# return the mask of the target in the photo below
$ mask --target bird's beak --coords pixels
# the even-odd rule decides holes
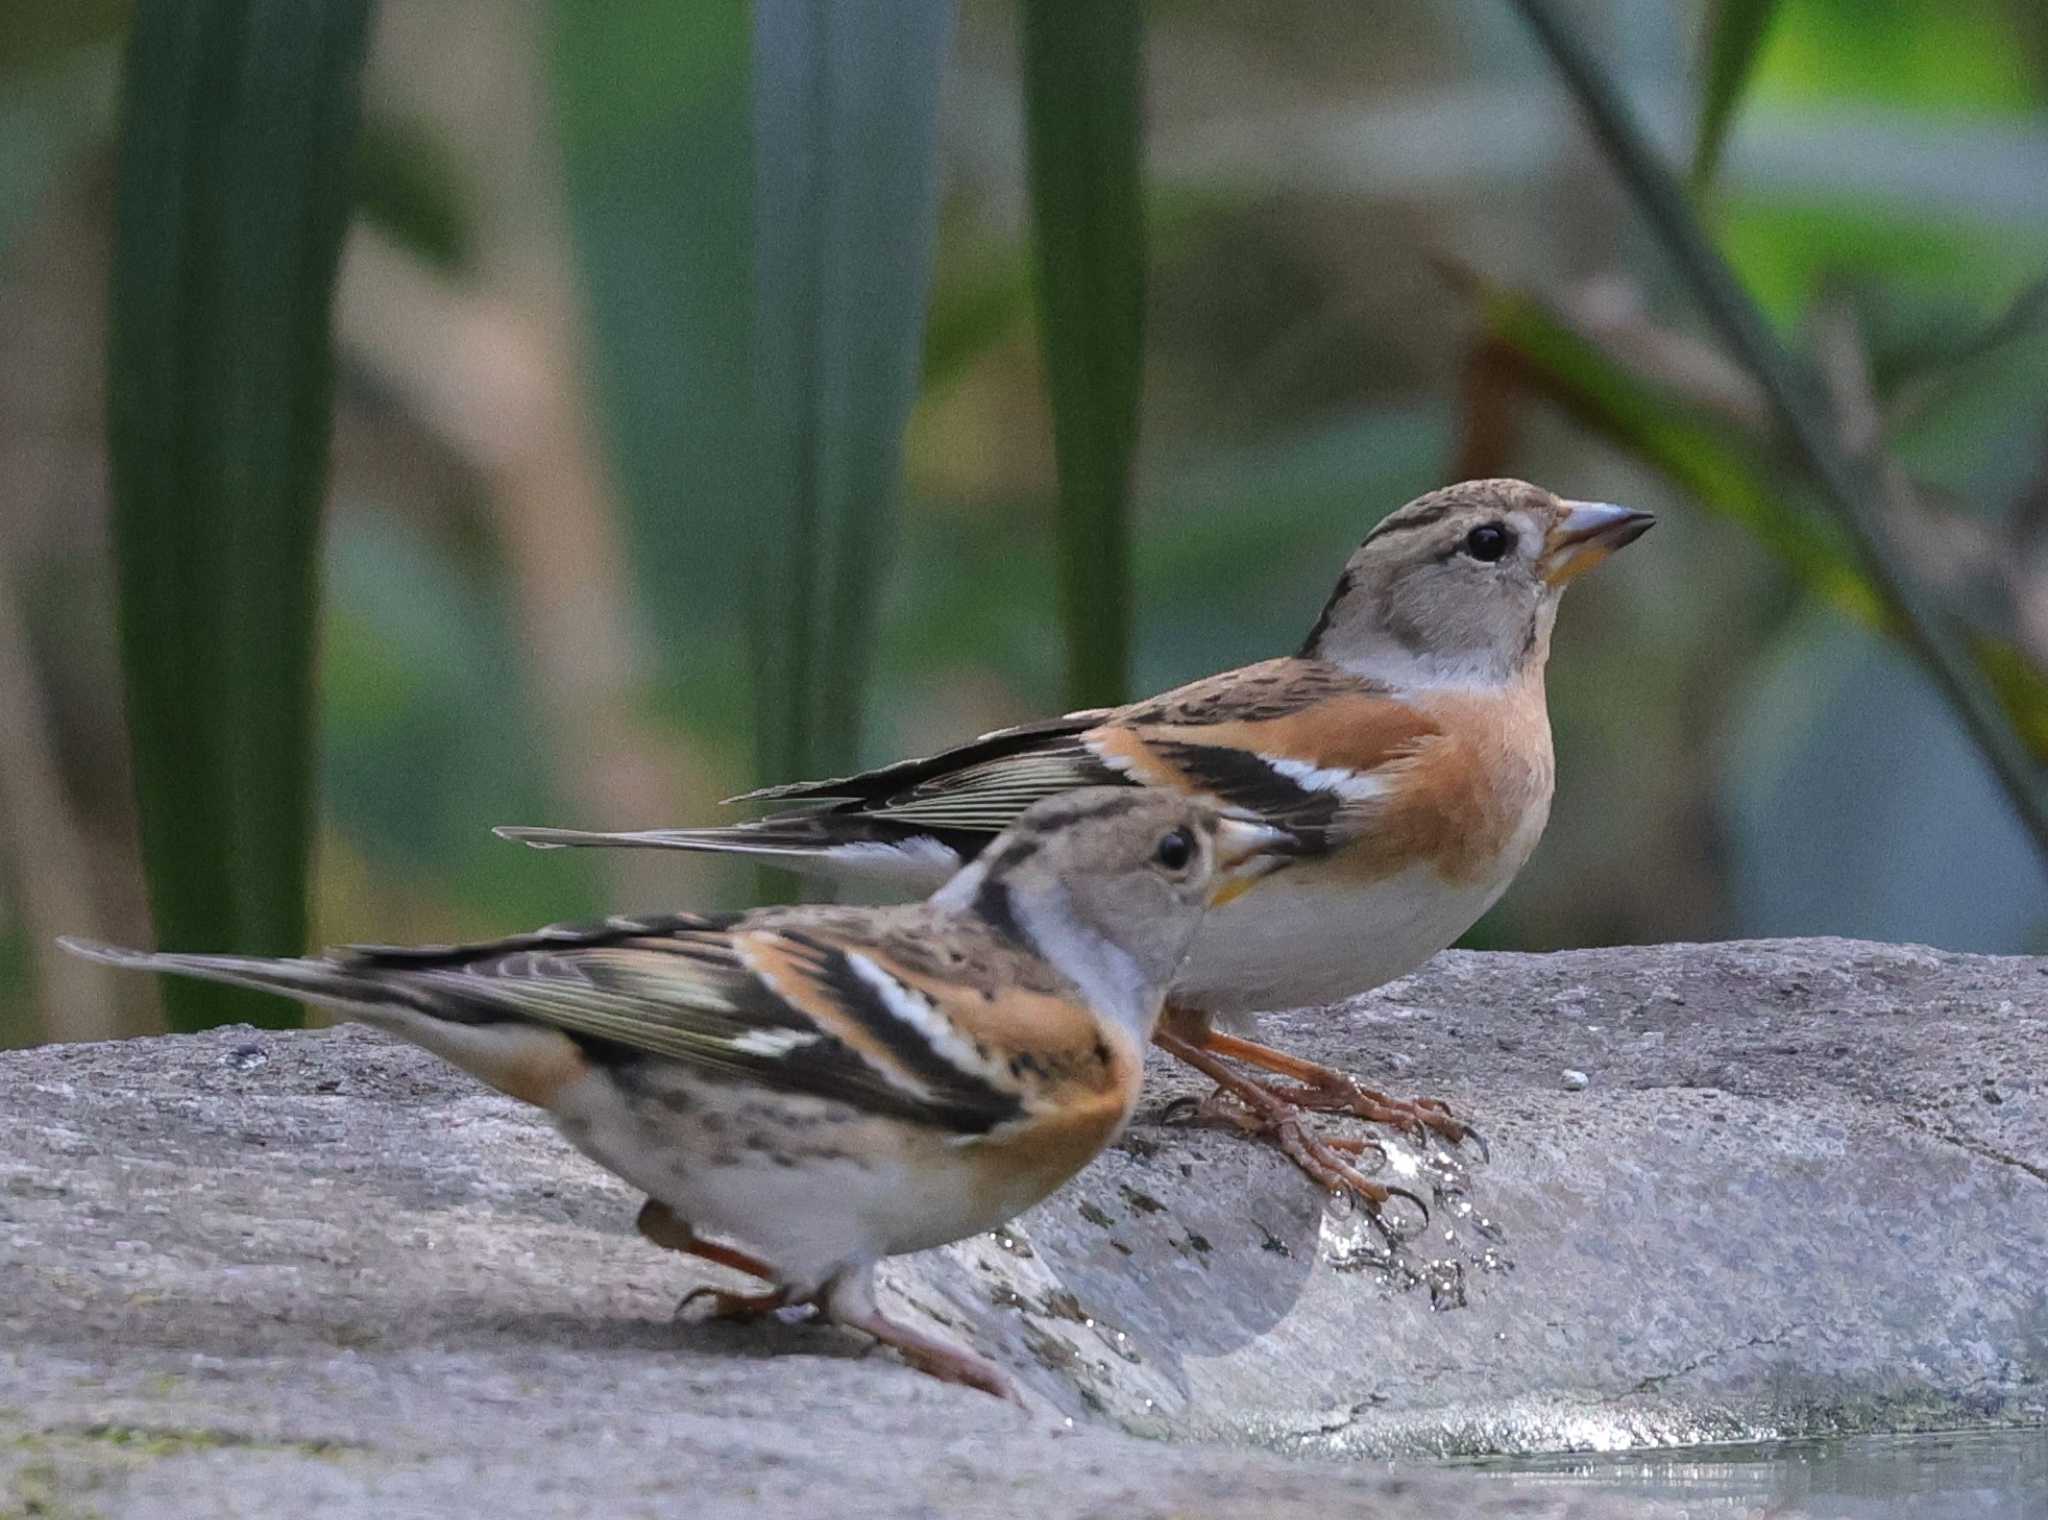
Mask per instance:
[[[1539,564],[1540,573],[1549,586],[1561,588],[1646,532],[1656,521],[1651,514],[1610,504],[1568,501],[1562,514],[1547,537]]]
[[[1301,844],[1292,832],[1244,818],[1224,816],[1217,823],[1217,869],[1208,907],[1222,907],[1250,890],[1259,880],[1288,863]]]

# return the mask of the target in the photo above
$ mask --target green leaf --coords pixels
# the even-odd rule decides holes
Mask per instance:
[[[650,607],[662,621],[674,685],[729,666],[743,612],[751,644],[757,754],[763,779],[785,780],[854,762],[879,593],[887,577],[904,430],[916,388],[935,235],[937,90],[954,18],[953,0],[822,5],[786,0],[677,6],[660,0],[558,0],[555,63],[572,199],[599,342],[603,386]]]
[[[364,122],[354,157],[354,209],[362,218],[442,272],[458,273],[467,269],[473,254],[475,218],[455,156],[444,139],[419,121],[374,116]]]
[[[1777,9],[1777,0],[1716,0],[1708,24],[1706,74],[1702,88],[1701,111],[1691,174],[1695,191],[1703,190],[1714,178],[1730,126],[1750,80]]]
[[[756,264],[753,369],[760,520],[753,578],[757,749],[763,774],[777,779],[845,770],[856,763],[862,700],[872,662],[876,606],[892,549],[904,430],[917,389],[936,232],[938,86],[953,26],[953,0],[818,5],[814,0],[756,0],[753,65]]]
[[[1058,534],[1060,609],[1067,645],[1067,698],[1075,707],[1117,702],[1127,695],[1131,639],[1131,475],[1138,434],[1146,254],[1141,149],[1142,12],[1134,0],[1024,0],[1022,15],[1024,77],[1038,298],[1059,476]]]
[[[304,948],[313,787],[312,675],[320,512],[325,485],[332,385],[329,310],[347,214],[367,0],[164,0],[139,9],[126,55],[111,297],[109,404],[121,649],[146,872],[161,946],[289,955]],[[191,1029],[237,1018],[278,1026],[298,1021],[292,1004],[254,994],[182,983],[163,989],[173,1027]]]
[[[594,344],[594,374],[617,485],[624,499],[640,605],[652,622],[666,703],[690,693],[693,722],[719,725],[734,740],[743,726],[742,636],[748,566],[765,529],[757,510],[750,392],[753,300],[751,22],[748,0],[553,0],[550,62],[571,215]]]

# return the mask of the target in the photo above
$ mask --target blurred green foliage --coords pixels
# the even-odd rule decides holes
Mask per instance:
[[[1993,773],[2048,872],[2048,764],[2028,747],[2027,736],[2043,716],[2042,683],[2018,680],[2011,659],[1994,660],[2003,678],[1994,678],[1977,649],[2004,642],[1960,628],[1962,614],[1934,591],[1926,566],[1912,562],[1902,538],[1917,528],[1922,511],[1911,484],[1888,457],[1879,399],[1872,388],[1867,350],[1849,312],[1822,314],[1833,330],[1814,339],[1831,351],[1802,354],[1778,335],[1709,232],[1615,85],[1549,0],[1518,0],[1518,7],[1583,111],[1590,129],[1682,276],[1710,328],[1748,372],[1788,453],[1800,464],[1849,548],[1848,560],[1877,605],[1877,624],[1917,660]],[[1724,9],[1716,19],[1720,25],[1746,25],[1743,13]]]
[[[1064,8],[962,0],[935,95],[937,31],[883,59],[857,50],[876,8],[798,7],[852,21],[764,59],[744,0],[556,0],[535,10],[439,0],[385,13],[351,170],[358,217],[486,318],[550,301],[523,280],[566,224],[573,264],[560,369],[586,391],[617,520],[563,519],[562,533],[616,532],[624,599],[599,611],[625,629],[631,658],[614,698],[643,743],[621,753],[614,728],[549,728],[563,668],[536,657],[530,560],[513,551],[498,463],[434,420],[432,370],[409,378],[343,323],[339,432],[319,662],[319,937],[435,939],[500,931],[604,908],[737,900],[745,879],[666,858],[627,878],[611,862],[521,853],[484,833],[494,822],[648,823],[711,815],[717,796],[792,773],[883,760],[1118,687],[1149,690],[1297,644],[1347,550],[1381,514],[1470,461],[1661,512],[1659,534],[1571,596],[1551,674],[1561,791],[1544,850],[1473,942],[1521,947],[1750,932],[1843,932],[1991,949],[2048,948],[2048,897],[2013,816],[1952,721],[1885,641],[1868,580],[1815,478],[1715,342],[1601,159],[1583,153],[1547,65],[1501,14],[1417,0],[1353,27],[1311,0],[1249,10],[1204,0],[1145,9],[1144,185],[1138,194],[1137,7],[1081,8],[1118,35],[1115,109],[1094,117],[1063,96],[1087,76],[1025,26]],[[1909,554],[2033,743],[2048,485],[2048,195],[2023,168],[2048,140],[2048,28],[2026,3],[1728,2],[1691,8],[1557,6],[1663,136],[1662,161],[1724,145],[1695,213],[1782,343],[1802,354],[1846,321],[1866,362],[1886,452],[1928,508]],[[0,334],[38,394],[96,396],[69,368],[94,315],[66,295],[105,220],[112,20],[0,62]],[[124,771],[112,760],[111,644],[89,615],[100,565],[91,469],[8,466],[0,504],[57,750],[114,937],[138,937]],[[38,984],[21,911],[35,876],[0,816],[0,1011]],[[56,422],[0,394],[0,446],[9,461],[99,444],[93,422]],[[1714,18],[1770,10],[1753,47],[1715,46]],[[497,167],[529,115],[540,122],[541,171]],[[624,761],[667,778],[673,815],[610,775]],[[509,341],[466,370],[457,395],[523,363]],[[779,345],[776,416],[755,409],[763,342]],[[888,121],[854,120],[860,78],[902,108]],[[1068,253],[1030,229],[1057,214]]]
[[[329,312],[347,218],[368,2],[273,5],[242,0],[144,6],[128,38],[112,270],[108,406],[122,658],[143,853],[159,945],[289,955],[304,949],[314,798],[314,633],[333,388]],[[163,992],[172,1027],[190,1030],[224,1022],[298,1023],[293,1004],[236,989],[182,983]]]
[[[1707,24],[1706,64],[1701,91],[1700,123],[1695,138],[1692,173],[1696,188],[1709,186],[1718,167],[1725,140],[1777,10],[1777,0],[1714,0]]]
[[[1123,702],[1129,694],[1131,476],[1137,445],[1142,369],[1146,251],[1142,151],[1142,11],[1136,0],[1022,0],[1023,76],[1038,297],[1059,475],[1060,607],[1067,649],[1066,704],[1075,709]]]

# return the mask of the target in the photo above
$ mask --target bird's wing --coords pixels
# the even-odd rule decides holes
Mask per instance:
[[[1277,660],[1218,682],[1200,683],[1128,711],[1087,737],[1092,752],[1130,780],[1184,792],[1247,813],[1295,834],[1300,855],[1317,855],[1342,847],[1380,826],[1400,803],[1419,764],[1445,734],[1436,719],[1382,686],[1317,661]]]
[[[596,1060],[655,1055],[715,1076],[837,1100],[857,1109],[934,1126],[969,1138],[1024,1116],[1026,1099],[1016,1082],[974,1055],[973,1040],[958,1036],[941,1007],[909,990],[848,932],[847,915],[831,910],[788,911],[735,921],[654,920],[635,934],[632,920],[613,920],[578,939],[572,929],[454,952],[355,951],[356,969],[458,1018],[487,1011],[543,1024],[575,1037]]]
[[[1123,782],[1170,788],[1246,812],[1297,833],[1306,855],[1337,847],[1366,829],[1397,786],[1402,772],[1441,732],[1433,720],[1380,685],[1321,661],[1279,659],[1191,684],[1150,700],[984,741],[941,755],[832,784],[850,799],[803,817],[802,826],[815,834],[879,824],[938,832],[998,831],[1039,798],[1078,786]]]
[[[543,1104],[586,1064],[618,1070],[650,1057],[678,1063],[699,1075],[832,1099],[858,1110],[935,1127],[967,1140],[987,1135],[1030,1112],[1028,1086],[986,1060],[945,1010],[962,999],[926,994],[862,949],[858,914],[823,908],[782,910],[735,919],[674,915],[565,925],[486,944],[416,948],[350,947],[320,958],[286,959],[138,951],[68,940],[65,947],[100,962],[229,983],[334,1006],[416,1040],[515,1095]],[[972,937],[973,927],[955,920],[933,931]],[[536,1042],[543,1030],[566,1038]]]
[[[760,834],[796,829],[858,841],[876,834],[896,842],[922,836],[945,844],[964,860],[1036,802],[1074,788],[1116,783],[1120,778],[1088,749],[1084,736],[1108,714],[1090,711],[991,733],[932,756],[908,760],[849,777],[764,790],[734,801],[771,800],[815,804],[777,812],[745,828],[751,845]]]
[[[795,804],[746,823],[716,828],[671,829],[612,834],[542,829],[499,831],[541,845],[655,846],[758,856],[803,869],[899,876],[929,890],[1038,800],[1080,787],[1117,783],[1156,785],[1202,797],[1297,831],[1304,855],[1335,848],[1367,830],[1406,766],[1439,732],[1433,721],[1383,686],[1324,662],[1296,657],[1272,660],[1190,684],[1142,702],[1002,730],[937,754],[831,780],[771,788],[738,799]]]

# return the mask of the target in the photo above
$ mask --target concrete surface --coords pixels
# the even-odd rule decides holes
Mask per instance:
[[[1361,1458],[1544,1451],[2048,1419],[2048,960],[1974,957],[1838,940],[1513,955],[1456,954],[1343,1008],[1273,1017],[1267,1036],[1407,1091],[1445,1096],[1487,1132],[1489,1163],[1390,1144],[1389,1168],[1437,1199],[1427,1234],[1394,1243],[1361,1216],[1333,1210],[1280,1159],[1231,1134],[1158,1121],[1166,1099],[1199,1089],[1163,1062],[1132,1134],[1059,1196],[1003,1233],[893,1265],[896,1306],[928,1316],[1019,1372],[1032,1414],[915,1376],[850,1333],[790,1322],[739,1328],[670,1321],[697,1269],[631,1234],[636,1198],[571,1152],[539,1118],[410,1049],[364,1031],[250,1032],[0,1053],[0,1515],[762,1515],[1067,1515],[1642,1515],[1647,1505]]]

